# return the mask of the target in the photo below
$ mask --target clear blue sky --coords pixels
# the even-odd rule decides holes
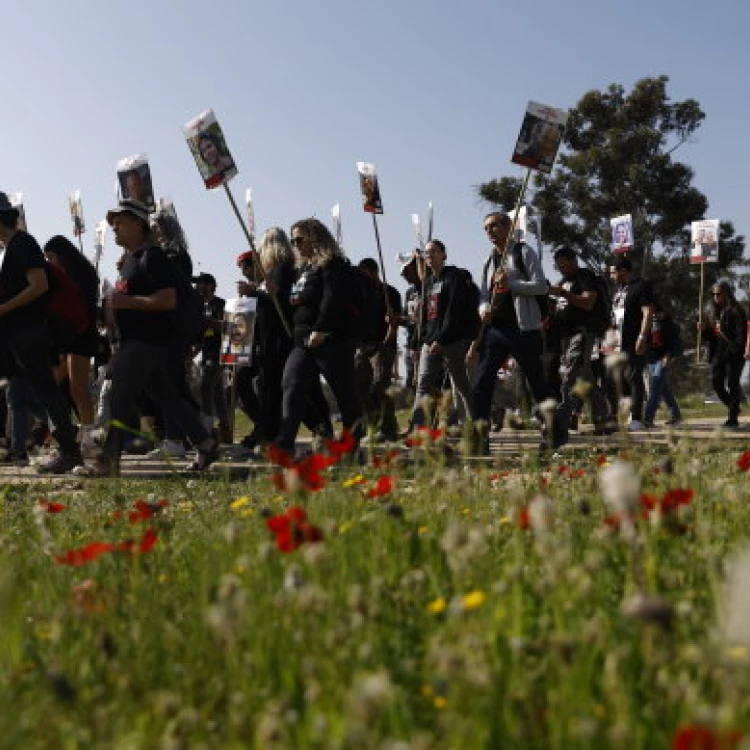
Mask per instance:
[[[85,251],[93,252],[93,227],[114,201],[115,167],[118,159],[141,151],[149,155],[156,194],[172,197],[190,242],[197,268],[215,273],[221,296],[234,296],[234,256],[244,249],[244,239],[222,191],[206,191],[182,136],[182,124],[205,109],[214,108],[240,170],[231,187],[242,205],[246,187],[253,187],[258,230],[313,214],[329,222],[331,205],[341,203],[345,249],[354,260],[375,253],[371,219],[362,212],[354,163],[360,159],[377,164],[385,210],[380,222],[389,281],[397,278],[396,252],[413,247],[412,211],[425,215],[428,201],[435,202],[435,234],[447,244],[450,261],[477,273],[487,245],[480,224],[485,207],[477,201],[473,186],[490,178],[521,173],[508,161],[529,98],[558,107],[571,107],[585,91],[618,82],[629,88],[639,77],[667,74],[672,99],[697,98],[708,116],[692,142],[677,153],[696,170],[695,184],[710,198],[709,217],[733,220],[738,231],[748,235],[746,172],[750,164],[749,111],[742,94],[750,68],[747,34],[750,10],[737,0],[690,4],[676,1],[506,3],[495,0],[462,3],[437,0],[291,2],[284,0],[147,1],[28,0],[3,7],[3,55],[7,85],[3,121],[2,190],[25,192],[29,229],[41,243],[54,233],[72,233],[66,195],[80,187],[87,228]],[[113,277],[118,250],[109,237],[102,266],[103,276]]]

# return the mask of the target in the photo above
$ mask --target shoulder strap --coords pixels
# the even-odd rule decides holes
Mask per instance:
[[[529,275],[523,257],[523,243],[519,242],[515,242],[512,249],[514,264],[519,272],[525,279],[529,280]]]

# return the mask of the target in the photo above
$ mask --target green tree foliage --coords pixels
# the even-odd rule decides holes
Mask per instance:
[[[586,264],[602,271],[611,257],[610,217],[630,213],[633,217],[637,258],[646,258],[649,276],[667,278],[680,299],[692,294],[694,311],[697,297],[685,284],[697,271],[688,267],[689,222],[703,218],[709,202],[693,184],[693,169],[673,158],[676,151],[690,140],[706,116],[694,98],[672,103],[667,94],[668,76],[640,79],[628,94],[620,84],[612,84],[604,91],[593,90],[586,93],[570,112],[568,125],[555,170],[549,178],[536,173],[527,199],[542,215],[545,242],[555,245],[567,244],[577,249]],[[508,211],[515,205],[522,181],[515,177],[502,177],[477,186],[479,197]],[[712,277],[725,272],[742,259],[745,238],[735,236],[731,222],[722,222],[719,265],[705,269]]]

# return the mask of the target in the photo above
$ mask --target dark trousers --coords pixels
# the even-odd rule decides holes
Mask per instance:
[[[645,400],[645,387],[644,372],[646,364],[646,355],[638,355],[633,352],[628,352],[628,361],[625,371],[625,378],[627,382],[629,394],[632,402],[631,411],[631,419],[635,421],[643,421],[643,416]]]
[[[510,329],[488,326],[485,330],[479,354],[479,360],[473,392],[474,419],[489,423],[490,419],[493,395],[499,368],[510,355],[515,359],[527,381],[533,397],[537,405],[550,396],[549,388],[544,376],[542,361],[543,347],[542,335],[540,331],[531,331],[521,332]]]
[[[68,404],[61,390],[54,381],[50,352],[51,345],[46,324],[41,323],[25,329],[10,337],[7,342],[7,348],[14,366],[20,374],[25,377],[34,395],[46,412],[62,453],[76,453],[78,450]]]
[[[358,394],[369,425],[389,437],[395,437],[398,433],[398,425],[394,401],[388,392],[393,382],[393,372],[397,349],[392,345],[380,343],[359,349],[355,357],[355,372]]]
[[[123,342],[113,362],[111,391],[110,398],[112,423],[107,432],[103,450],[105,460],[112,463],[119,462],[125,432],[117,424],[127,425],[133,414],[138,395],[143,391],[163,410],[165,416],[185,433],[195,447],[209,437],[198,412],[180,393],[166,369],[168,357],[167,347],[162,347],[135,340]]]
[[[216,414],[220,425],[224,426],[229,424],[228,408],[224,383],[222,366],[217,362],[205,362],[201,367],[200,393],[201,401],[201,412],[208,417],[212,417]]]
[[[282,381],[283,396],[281,425],[277,440],[279,447],[289,453],[293,452],[297,434],[304,415],[308,393],[312,384],[319,380],[321,373],[326,380],[338,404],[344,428],[354,429],[362,414],[355,387],[354,364],[354,354],[355,346],[353,342],[329,340],[320,346],[313,348],[295,345],[285,363]]]
[[[739,415],[742,396],[740,385],[740,380],[744,365],[744,359],[735,357],[721,357],[711,361],[712,377],[712,385],[718,397],[728,409],[728,418],[735,421]]]

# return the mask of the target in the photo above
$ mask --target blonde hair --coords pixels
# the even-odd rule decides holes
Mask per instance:
[[[336,257],[346,257],[328,228],[319,220],[315,218],[307,218],[295,222],[291,228],[291,234],[296,230],[303,232],[313,245],[313,253],[311,258],[302,258],[295,246],[294,250],[297,267],[309,264],[316,268],[323,268]]]
[[[271,227],[265,231],[258,247],[258,254],[261,266],[263,270],[266,274],[282,263],[287,262],[291,263],[295,261],[295,254],[288,237],[286,233],[282,228],[276,227]]]

